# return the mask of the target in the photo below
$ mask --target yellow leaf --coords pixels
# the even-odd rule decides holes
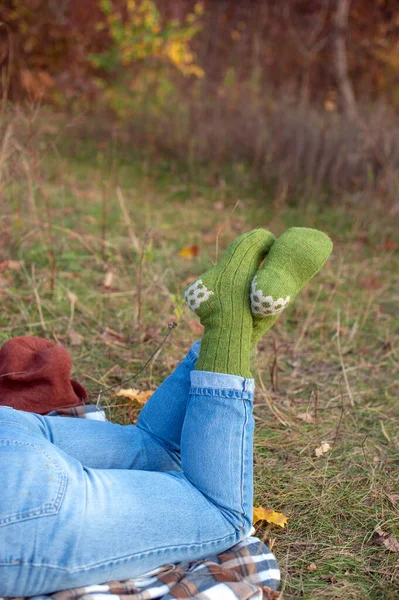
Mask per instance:
[[[283,528],[284,528],[287,523],[287,518],[284,514],[276,512],[271,509],[266,509],[261,506],[259,507],[253,507],[253,524],[255,524],[259,521],[264,520],[270,523],[275,524]]]
[[[128,399],[137,401],[141,404],[145,404],[150,397],[153,393],[153,390],[144,391],[132,388],[122,389],[117,392],[115,396],[128,398]]]
[[[198,255],[199,249],[197,245],[193,245],[195,246],[188,246],[183,248],[178,252],[178,256],[179,256],[187,260],[191,260]]]
[[[337,109],[337,105],[336,104],[333,100],[329,99],[328,99],[324,101],[324,106],[326,110],[326,111],[331,112],[336,110]]]

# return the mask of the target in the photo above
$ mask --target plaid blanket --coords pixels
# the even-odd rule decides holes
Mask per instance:
[[[57,592],[50,595],[36,596],[33,600],[188,600],[274,600],[281,596],[276,590],[280,581],[280,572],[274,556],[261,540],[255,537],[248,537],[227,551],[196,562],[185,562],[167,565],[136,578],[123,581],[115,581]],[[99,420],[106,420],[104,410],[91,405],[51,411],[50,416],[70,416]],[[10,600],[1,597],[0,600]]]

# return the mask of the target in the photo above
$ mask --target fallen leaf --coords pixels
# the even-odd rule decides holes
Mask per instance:
[[[362,289],[367,290],[376,290],[382,287],[382,283],[377,277],[373,276],[370,276],[366,278],[361,280],[360,283]]]
[[[153,394],[153,390],[144,391],[132,388],[122,389],[118,391],[115,395],[119,397],[124,397],[138,402],[141,404],[145,404],[152,394]]]
[[[324,106],[326,111],[331,112],[336,110],[337,106],[335,102],[333,100],[327,99],[326,101],[325,99]]]
[[[275,544],[276,540],[276,538],[269,538],[267,544],[268,547],[270,551],[273,551],[273,548]]]
[[[320,457],[329,451],[331,448],[330,444],[326,442],[322,442],[320,446],[319,447],[315,449],[315,453],[316,457]]]
[[[259,521],[265,520],[269,523],[275,524],[283,528],[284,528],[287,523],[287,518],[284,514],[276,512],[271,509],[266,509],[261,506],[259,507],[253,507],[253,524],[255,524]]]
[[[335,584],[338,582],[337,578],[333,575],[330,574],[320,575],[320,579],[326,581],[331,584]]]
[[[67,296],[71,304],[72,310],[78,300],[78,299],[77,295],[69,290],[67,290]]]
[[[378,545],[384,546],[387,550],[393,553],[399,553],[399,543],[395,536],[391,533],[385,532],[380,528],[377,528],[375,532],[372,537],[373,542]]]
[[[317,565],[315,563],[311,563],[307,566],[307,570],[309,571],[313,571],[317,570]]]
[[[398,245],[396,241],[391,239],[387,239],[379,246],[378,247],[379,250],[381,250],[389,252],[395,251],[398,247]]]
[[[179,256],[187,260],[191,260],[198,255],[199,251],[199,247],[196,245],[192,245],[194,246],[188,246],[184,247],[178,252],[178,256]]]
[[[306,412],[302,413],[300,413],[296,415],[298,419],[299,419],[309,424],[312,424],[314,421],[313,417],[310,413]]]
[[[79,346],[83,344],[84,338],[81,334],[72,329],[71,328],[68,332],[69,342],[71,346]]]
[[[399,494],[388,494],[387,496],[391,503],[394,504],[395,504],[399,503]]]
[[[159,336],[159,329],[155,327],[147,327],[143,334],[142,341],[145,342],[155,339]]]
[[[106,328],[104,332],[100,334],[100,338],[107,344],[112,345],[122,345],[127,341],[127,337],[123,334],[121,334],[107,327]]]
[[[0,271],[11,270],[12,270],[16,271],[21,269],[24,265],[24,261],[9,260],[5,260],[0,262]]]
[[[103,285],[104,288],[108,290],[109,289],[111,289],[114,276],[114,274],[112,271],[108,271],[110,272],[107,272],[104,278]]]

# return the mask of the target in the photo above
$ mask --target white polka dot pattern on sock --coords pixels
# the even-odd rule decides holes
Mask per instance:
[[[253,315],[271,316],[279,314],[286,307],[290,300],[289,294],[286,298],[279,298],[274,300],[272,296],[265,296],[260,289],[256,290],[256,276],[252,279],[250,299],[251,297],[251,310]]]
[[[201,279],[199,279],[189,286],[184,293],[187,305],[194,311],[198,309],[202,303],[208,300],[214,293],[206,288]]]

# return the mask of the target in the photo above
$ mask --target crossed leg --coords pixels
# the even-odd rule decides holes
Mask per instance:
[[[0,596],[31,596],[113,579],[126,579],[167,563],[199,559],[225,550],[247,536],[251,528],[252,500],[253,380],[231,375],[191,371],[191,385],[181,436],[181,471],[158,472],[142,470],[88,468],[53,444],[32,422],[33,415],[0,407],[0,484],[2,491],[0,506]]]
[[[195,342],[188,354],[175,370],[159,387],[150,398],[141,411],[136,425],[123,426],[112,423],[65,417],[50,417],[26,414],[26,418],[30,421],[30,427],[39,432],[58,448],[81,463],[85,467],[100,469],[132,469],[152,471],[181,471],[181,460],[180,451],[182,430],[191,383],[189,374],[194,370],[199,351],[200,343]]]
[[[252,342],[253,324],[249,299],[250,283],[264,255],[267,234],[257,231],[241,237],[227,250],[219,266],[197,283],[190,303],[205,325],[204,346],[194,371],[194,360],[187,358],[146,405],[135,428],[95,422],[41,417],[0,407],[0,596],[31,596],[108,580],[129,578],[169,562],[196,560],[227,549],[248,535],[251,528],[252,502],[253,381],[249,375],[249,353]],[[273,273],[271,263],[266,271]]]

